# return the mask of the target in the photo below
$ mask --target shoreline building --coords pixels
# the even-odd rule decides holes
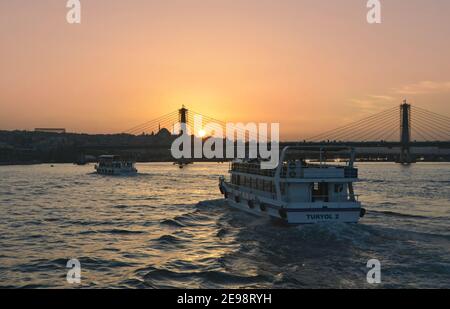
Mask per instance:
[[[66,133],[66,129],[64,128],[35,128],[34,132],[47,133],[51,133],[62,134]]]

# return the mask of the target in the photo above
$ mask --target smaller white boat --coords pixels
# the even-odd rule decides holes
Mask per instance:
[[[135,167],[135,162],[130,160],[123,160],[120,156],[116,155],[101,155],[98,160],[98,164],[95,165],[95,169],[98,174],[107,175],[129,175],[136,174],[137,170]]]

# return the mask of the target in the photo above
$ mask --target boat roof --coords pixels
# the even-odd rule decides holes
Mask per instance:
[[[98,160],[101,161],[122,161],[122,160],[121,156],[117,155],[102,155],[98,157]]]
[[[305,167],[315,167],[315,164],[311,164],[306,160],[317,160],[317,161],[321,168],[328,167],[336,167],[336,165],[330,165],[328,159],[339,159],[346,163],[349,166],[353,166],[355,159],[355,151],[353,147],[343,146],[337,146],[320,145],[316,146],[285,146],[280,153],[280,162],[283,163],[295,161],[300,162]],[[243,159],[238,159],[233,161],[233,163],[256,164],[256,165],[269,160],[259,158],[253,159],[245,158]]]
[[[118,155],[102,155],[100,156],[99,157],[99,158],[104,159],[109,159],[121,157]]]

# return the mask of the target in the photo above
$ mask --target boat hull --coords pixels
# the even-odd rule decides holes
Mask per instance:
[[[345,210],[323,209],[283,209],[282,214],[280,214],[280,209],[267,207],[264,211],[257,206],[252,209],[242,203],[237,203],[230,199],[226,199],[228,205],[233,208],[255,215],[275,218],[284,221],[289,224],[293,224],[298,225],[303,224],[332,223],[358,223],[360,218],[361,210],[358,208]]]
[[[137,174],[137,170],[135,169],[122,169],[104,168],[96,168],[96,172],[101,175],[113,175],[117,176],[122,175],[133,175]]]
[[[299,204],[287,204],[283,206],[277,205],[275,200],[271,200],[253,195],[243,194],[228,187],[225,184],[223,188],[225,195],[225,200],[230,207],[241,210],[254,215],[261,216],[270,217],[282,220],[289,224],[293,224],[297,225],[304,224],[331,223],[358,223],[364,213],[359,202],[349,202],[340,204],[338,207],[329,207],[321,203],[305,203],[303,207]]]

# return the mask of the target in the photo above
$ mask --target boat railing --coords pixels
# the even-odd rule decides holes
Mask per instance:
[[[275,200],[276,198],[276,194],[273,192],[263,191],[252,188],[236,185],[237,184],[228,183],[227,185],[232,189],[237,191],[241,191],[243,190],[247,193],[253,194],[258,193],[262,193],[268,197],[269,197]]]
[[[276,174],[276,170],[265,170],[257,168],[248,168],[240,167],[238,168],[233,168],[229,170],[229,173],[235,172],[240,173],[270,177],[274,178]],[[280,172],[280,178],[315,178],[313,177],[308,177],[302,173],[296,173],[292,174],[287,165],[284,165]],[[343,178],[358,178],[358,171],[356,168],[345,166],[338,167],[344,170]],[[311,167],[314,168],[316,167]],[[331,177],[334,178],[336,177]]]
[[[252,169],[233,169],[229,170],[230,174],[232,172],[244,173],[249,174],[262,176],[273,177],[275,176],[275,172],[274,170],[270,170]]]
[[[359,195],[338,196],[334,196],[330,197],[329,195],[312,195],[312,201],[314,202],[318,201],[329,202],[352,202],[359,201]]]

